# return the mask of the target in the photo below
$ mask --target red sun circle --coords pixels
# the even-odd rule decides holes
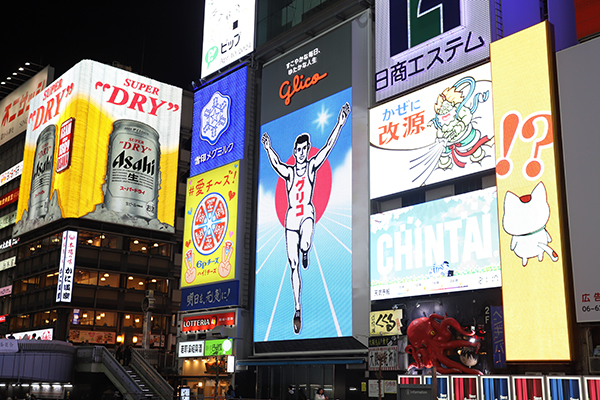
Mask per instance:
[[[327,159],[318,170],[316,175],[316,179],[312,202],[314,206],[316,215],[316,219],[315,223],[318,222],[326,209],[330,198],[332,183],[332,174],[330,165]],[[284,180],[280,177],[277,182],[275,193],[275,207],[278,218],[281,224],[285,227],[285,217],[288,207],[287,193]],[[312,146],[309,152],[309,159],[316,155],[319,149]],[[293,155],[286,162],[287,165],[294,165],[295,159]]]

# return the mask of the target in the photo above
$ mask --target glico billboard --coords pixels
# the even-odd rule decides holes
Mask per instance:
[[[243,159],[245,150],[246,104],[248,67],[244,67],[198,90],[194,95],[194,104],[192,138],[192,148],[190,170],[191,177],[234,161]]]
[[[501,265],[506,354],[507,361],[564,361],[572,358],[566,290],[567,272],[565,271],[568,257],[564,249],[563,239],[564,225],[562,214],[559,151],[555,144],[558,138],[558,127],[555,122],[553,54],[551,48],[550,24],[544,22],[492,43],[491,56],[496,138],[496,178],[497,182]],[[551,320],[553,329],[539,329]],[[524,343],[523,338],[536,336],[537,340]],[[524,309],[536,310],[524,313]]]
[[[375,88],[377,101],[396,95],[483,60],[489,56],[489,45],[491,41],[490,16],[490,5],[488,1],[450,0],[421,1],[416,0],[376,0],[375,7],[376,16],[375,51]]]
[[[21,183],[20,200],[17,211],[17,222],[13,234],[18,235],[61,218],[87,218],[107,222],[169,232],[173,232],[182,95],[181,89],[89,60],[84,60],[74,66],[31,101],[27,127]]]
[[[378,300],[412,296],[488,288],[501,286],[496,188],[491,188],[372,215],[371,220],[371,300]]]
[[[278,60],[265,66],[263,72],[260,157],[256,257],[254,342],[281,340],[352,336],[352,167],[353,99],[352,76],[352,24],[348,23],[283,56]]]
[[[491,71],[488,63],[373,108],[369,111],[370,153],[370,197],[376,198],[495,168],[493,109]]]

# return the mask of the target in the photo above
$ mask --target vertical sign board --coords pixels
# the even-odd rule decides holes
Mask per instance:
[[[370,155],[370,197],[376,198],[494,168],[495,164],[491,71],[488,63],[383,104],[370,110],[369,115]]]
[[[565,399],[574,400],[583,400],[582,382],[582,378],[578,376],[546,376],[546,382],[549,400],[561,400]]]
[[[502,306],[492,306],[491,309],[492,315],[491,319],[492,337],[493,359],[493,364],[495,368],[506,368],[506,349],[504,337],[504,316]]]
[[[266,66],[263,71],[261,133],[257,227],[254,342],[348,336],[352,335],[352,86],[352,23],[347,23],[299,48]]]
[[[493,376],[481,376],[479,377],[481,385],[482,400],[508,400],[512,399],[510,389],[510,376],[499,376],[495,375]]]
[[[246,119],[246,96],[247,90],[248,68],[244,67],[195,92],[192,135],[192,148],[190,168],[190,176],[194,176],[223,165],[244,158],[244,151]]]
[[[30,109],[30,101],[38,94],[45,89],[47,83],[52,81],[54,73],[54,69],[48,66],[20,86],[0,101],[0,146],[7,142],[25,130],[27,126],[27,120]]]
[[[225,67],[254,50],[255,6],[255,0],[238,1],[234,0],[207,0],[205,4],[204,21],[201,77],[203,78]]]
[[[182,265],[181,282],[181,288],[208,283],[230,280],[235,278],[238,200],[239,194],[239,162],[234,162],[188,179],[187,187],[184,238],[184,261]]]
[[[596,377],[587,376],[583,377],[584,383],[584,392],[585,394],[584,399],[589,400],[600,400],[600,377],[594,376]]]
[[[553,93],[553,66],[548,23],[544,22],[495,42],[491,46],[491,55],[496,137],[496,172],[498,195],[498,213],[500,224],[500,251],[502,267],[504,327],[507,361],[563,361],[571,359],[565,279],[566,254],[563,249],[562,237],[563,223],[561,214],[558,155],[554,137],[558,134],[554,118]],[[548,321],[552,321],[552,329],[540,330]],[[536,336],[536,341],[523,340]]]
[[[489,1],[453,0],[422,1],[418,0],[376,0],[375,7],[376,17],[375,62],[376,100],[379,101],[423,84],[488,58],[491,39]]]
[[[182,90],[126,71],[89,60],[83,60],[74,66],[31,100],[25,143],[17,219],[13,235],[19,235],[61,218],[84,218],[166,232],[174,232],[174,220],[182,94]]]
[[[545,390],[544,376],[512,376],[512,384],[513,398],[516,400],[548,400]]]
[[[569,219],[569,231],[573,276],[575,306],[578,323],[593,322],[600,321],[600,282],[596,263],[597,229],[600,224],[600,214],[592,211],[597,207],[597,200],[600,196],[600,181],[596,172],[596,145],[600,146],[600,137],[589,133],[597,131],[597,120],[598,108],[595,104],[595,99],[600,89],[600,81],[597,77],[600,60],[600,39],[595,39],[557,53],[557,62],[562,131],[565,139],[562,144],[565,175],[565,186]]]
[[[59,263],[59,271],[57,287],[56,302],[71,302],[73,285],[73,279],[75,267],[76,252],[78,233],[77,231],[64,231],[63,233],[61,247],[61,255]]]

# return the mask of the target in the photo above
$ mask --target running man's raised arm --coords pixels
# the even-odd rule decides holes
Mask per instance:
[[[325,144],[319,151],[311,160],[313,170],[317,170],[326,160],[338,139],[340,133],[347,120],[351,110],[350,106],[347,102],[341,107],[336,124],[334,128],[330,134]]]
[[[289,178],[290,172],[289,166],[281,162],[281,161],[278,155],[271,146],[270,136],[265,132],[262,136],[261,141],[265,150],[266,150],[269,160],[273,168],[281,177],[285,179]]]

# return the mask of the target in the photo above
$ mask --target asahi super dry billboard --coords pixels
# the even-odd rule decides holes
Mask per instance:
[[[129,72],[88,60],[84,60],[74,66],[31,101],[27,128],[23,172],[15,236],[61,218],[86,218],[161,231],[173,232],[182,90]]]

